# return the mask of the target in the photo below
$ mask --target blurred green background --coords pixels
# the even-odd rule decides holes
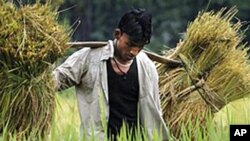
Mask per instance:
[[[206,11],[215,10],[215,11],[224,7],[229,7],[236,6],[239,11],[233,22],[240,20],[243,24],[242,30],[245,30],[249,26],[250,16],[250,0],[181,0],[52,0],[52,4],[57,8],[58,8],[60,21],[72,26],[74,33],[72,37],[72,41],[105,41],[113,38],[113,32],[122,14],[132,8],[144,8],[153,14],[153,34],[151,44],[146,47],[154,52],[158,53],[166,47],[174,48],[180,39],[184,38],[185,32],[189,23],[193,21],[197,15],[199,11]],[[245,34],[246,35],[244,42],[250,42],[250,32],[248,29]],[[22,4],[32,3],[37,0],[22,0]],[[47,0],[40,0],[41,2],[45,2]]]

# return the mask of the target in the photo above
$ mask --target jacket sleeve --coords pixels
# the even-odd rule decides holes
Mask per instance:
[[[87,66],[88,62],[87,57],[89,52],[89,48],[85,48],[76,52],[72,55],[62,64],[53,71],[53,75],[55,83],[55,86],[58,91],[63,90],[75,85],[77,85],[81,83],[81,79],[87,70]]]

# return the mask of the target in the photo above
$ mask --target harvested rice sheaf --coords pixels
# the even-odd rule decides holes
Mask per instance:
[[[53,9],[49,3],[44,4],[44,5],[37,3],[33,5],[21,5],[17,6],[11,3],[0,0],[0,80],[0,133],[5,129],[7,133],[15,134],[18,138],[36,138],[45,135],[49,130],[55,107],[55,92],[52,80],[51,71],[51,64],[55,62],[57,58],[62,56],[68,47],[66,44],[70,38],[70,33],[69,28],[58,23],[57,19],[58,13]]]
[[[232,20],[238,9],[232,8],[228,10],[225,8],[217,12],[200,12],[195,20],[191,23],[189,25],[186,32],[186,38],[178,44],[174,52],[170,55],[165,55],[170,58],[182,61],[182,66],[174,69],[166,67],[164,64],[157,64],[157,68],[160,76],[160,84],[161,98],[164,116],[164,117],[170,128],[170,130],[177,138],[180,137],[181,128],[182,126],[187,127],[191,120],[194,126],[199,119],[199,126],[204,127],[206,124],[205,119],[211,114],[212,116],[228,103],[235,100],[242,98],[250,94],[250,67],[247,62],[248,58],[247,53],[248,48],[242,42],[244,32],[240,31],[241,26],[241,22],[233,23]],[[193,130],[190,134],[195,134]]]

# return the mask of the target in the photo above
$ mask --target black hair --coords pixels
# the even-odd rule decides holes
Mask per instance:
[[[144,10],[146,9],[132,9],[123,15],[119,22],[118,27],[120,30],[128,35],[130,40],[135,43],[144,45],[150,43],[151,34],[152,30],[151,23],[152,19],[152,15],[149,13]]]

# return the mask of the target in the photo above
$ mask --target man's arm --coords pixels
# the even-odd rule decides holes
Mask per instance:
[[[80,84],[82,78],[84,73],[87,71],[87,59],[88,53],[89,48],[85,48],[81,50],[76,52],[72,55],[62,64],[53,71],[53,74],[55,82],[56,89],[60,91],[61,90],[63,90],[75,85]]]

